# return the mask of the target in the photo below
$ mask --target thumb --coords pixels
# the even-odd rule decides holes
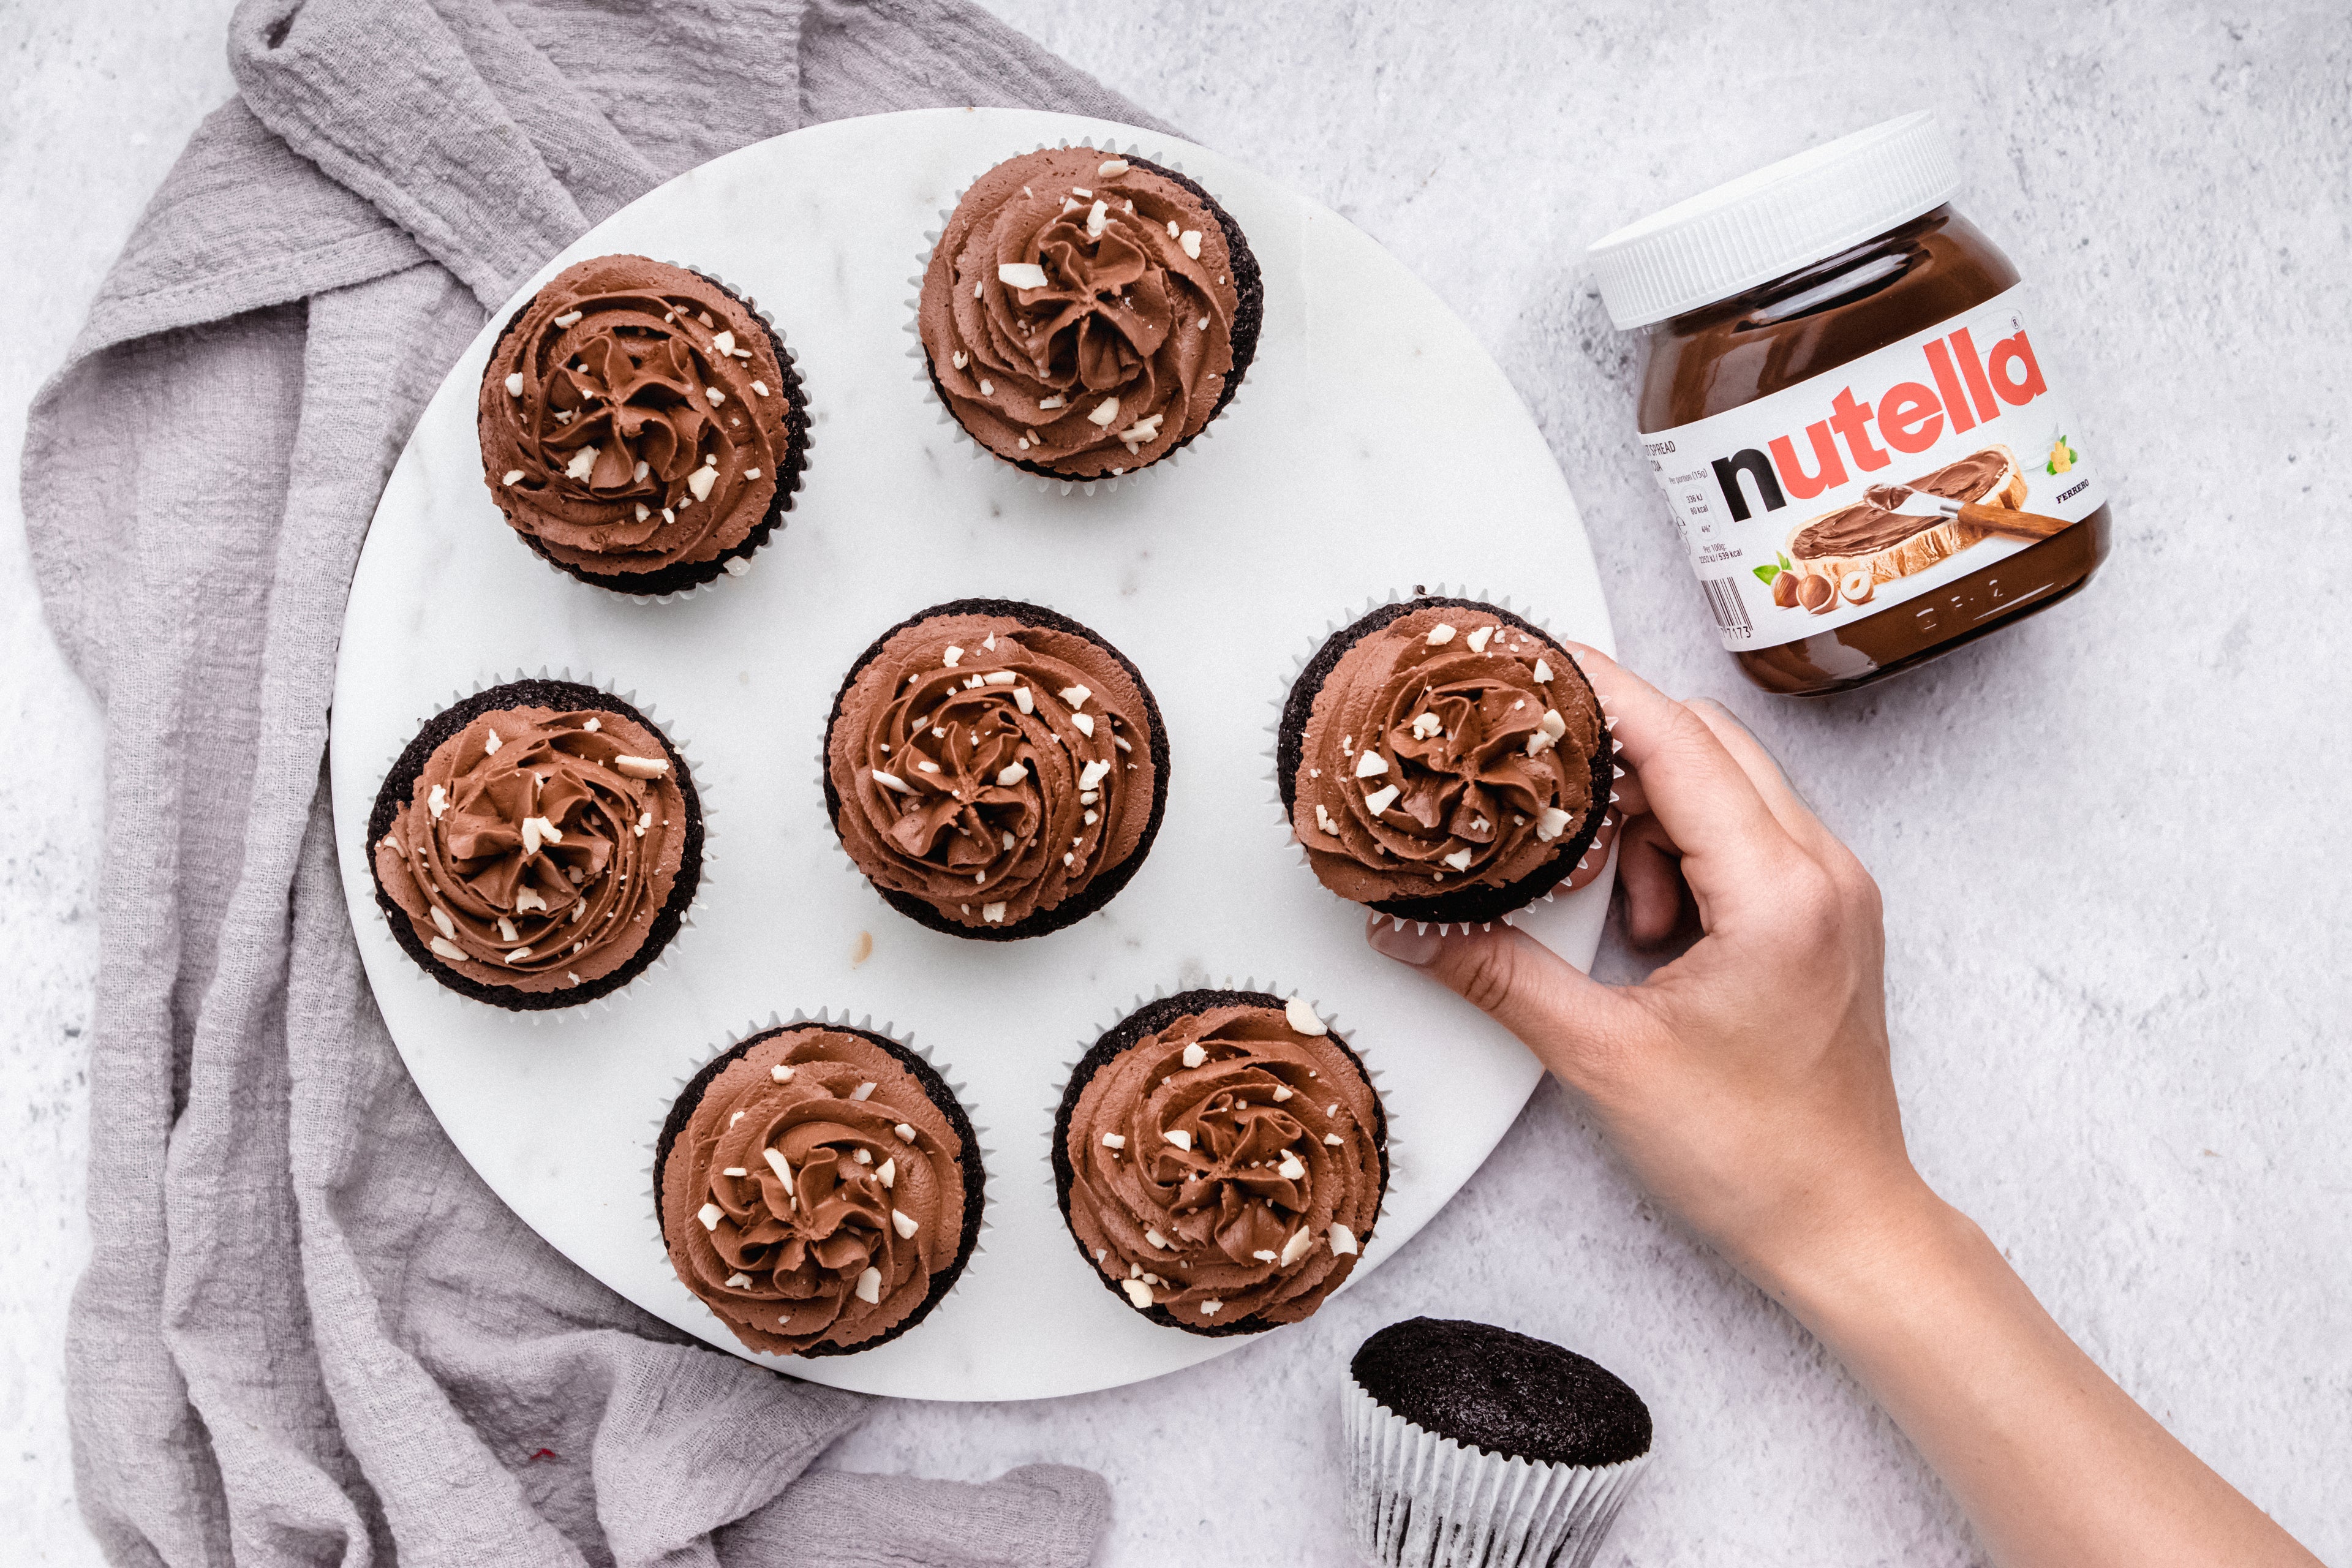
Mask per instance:
[[[1424,971],[1492,1016],[1527,1045],[1547,1068],[1573,1088],[1587,1089],[1599,1065],[1633,1021],[1624,1015],[1631,1005],[1615,989],[1596,982],[1523,932],[1507,926],[1444,936],[1374,915],[1366,928],[1369,945],[1387,957]]]

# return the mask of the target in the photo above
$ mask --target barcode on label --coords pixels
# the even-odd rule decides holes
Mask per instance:
[[[1745,635],[1752,632],[1752,626],[1741,599],[1736,578],[1701,578],[1700,584],[1716,623],[1722,632]]]

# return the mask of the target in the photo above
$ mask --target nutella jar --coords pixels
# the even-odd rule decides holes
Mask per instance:
[[[1637,416],[1643,453],[1666,496],[1722,643],[1755,683],[1778,694],[1819,695],[1857,687],[1912,667],[2062,601],[2084,586],[2107,553],[2112,523],[2105,489],[2031,336],[2042,321],[2007,257],[1948,204],[1959,181],[1949,151],[1929,115],[1917,112],[1823,145],[1667,209],[1596,242],[1590,253],[1603,300],[1619,329],[1647,328],[1648,352]]]

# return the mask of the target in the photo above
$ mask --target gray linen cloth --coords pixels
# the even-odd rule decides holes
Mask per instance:
[[[1031,1465],[984,1486],[804,1471],[865,1405],[690,1343],[574,1269],[496,1200],[449,1143],[403,1069],[364,983],[337,877],[322,768],[336,644],[349,582],[374,501],[424,401],[489,310],[554,249],[653,184],[735,146],[833,117],[945,104],[1033,105],[1153,124],[1118,97],[959,0],[246,0],[229,42],[240,97],[204,122],[112,270],[67,364],[33,405],[23,474],[30,542],[54,630],[105,706],[107,785],[101,960],[91,1074],[90,1263],[75,1298],[68,1360],[81,1506],[112,1561],[124,1563],[1082,1563],[1107,1523],[1106,1489],[1087,1471]]]

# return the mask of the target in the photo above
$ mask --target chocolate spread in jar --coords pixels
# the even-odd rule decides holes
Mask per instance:
[[[1621,326],[1648,325],[1648,358],[1637,413],[1645,450],[1676,514],[1721,637],[1746,674],[1769,691],[1812,696],[1856,687],[1922,662],[2067,598],[2087,582],[2108,551],[2112,514],[2033,350],[2017,272],[2001,252],[1943,199],[1958,182],[1930,120],[1917,114],[1828,145],[1641,223],[1593,247],[1604,296]],[[2031,543],[1930,514],[1926,501],[1890,510],[1896,488],[2064,518],[2074,525]],[[1853,214],[1898,215],[1860,244],[1822,246],[1791,190],[1801,181],[1846,205],[1844,232],[1868,232]],[[1759,232],[1770,277],[1722,289],[1721,236],[1692,233],[1731,219]]]

